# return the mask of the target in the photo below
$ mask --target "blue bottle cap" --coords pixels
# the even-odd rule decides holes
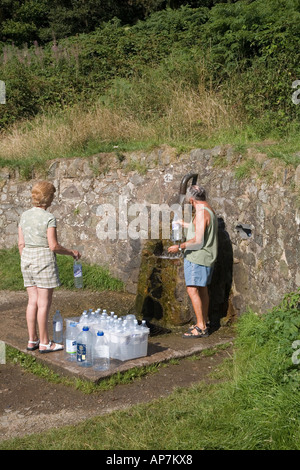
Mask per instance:
[[[83,331],[89,331],[89,327],[88,326],[84,326],[83,329]]]
[[[102,331],[98,331],[97,334],[97,336],[103,336],[104,334],[104,332]]]

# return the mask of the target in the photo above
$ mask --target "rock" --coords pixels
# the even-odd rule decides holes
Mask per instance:
[[[296,188],[300,188],[300,165],[298,165],[295,172],[294,180]]]

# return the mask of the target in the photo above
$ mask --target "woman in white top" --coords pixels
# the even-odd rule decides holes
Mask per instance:
[[[60,245],[57,240],[56,223],[56,218],[46,210],[51,205],[56,190],[52,183],[46,181],[42,181],[34,185],[32,189],[32,199],[33,207],[22,214],[19,226],[19,238],[18,245],[21,258],[21,269],[24,281],[24,285],[27,289],[28,297],[28,303],[26,311],[26,316],[29,338],[27,349],[31,351],[38,349],[42,353],[57,351],[63,349],[63,346],[51,342],[49,338],[48,327],[48,318],[52,299],[53,289],[60,285],[56,260],[56,253],[71,256],[75,259],[80,258],[80,253],[76,250],[69,250]],[[37,329],[38,324],[40,337],[38,340]]]

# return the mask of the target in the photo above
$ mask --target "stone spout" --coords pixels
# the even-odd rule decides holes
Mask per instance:
[[[198,175],[198,174],[193,173],[189,173],[184,176],[181,181],[180,186],[179,194],[181,195],[185,195],[187,191],[187,185],[190,179],[192,179],[192,185],[195,185],[197,181]]]

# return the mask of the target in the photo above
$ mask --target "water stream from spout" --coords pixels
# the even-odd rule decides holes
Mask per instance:
[[[182,257],[182,255],[174,254],[170,254],[172,253],[168,254],[156,255],[156,258],[161,259],[168,259],[172,260],[181,259]]]
[[[179,204],[182,204],[184,202],[186,195],[184,194],[179,194]]]

